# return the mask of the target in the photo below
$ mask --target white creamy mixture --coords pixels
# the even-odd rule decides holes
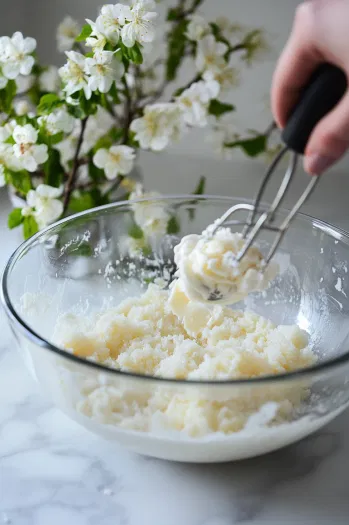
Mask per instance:
[[[189,300],[179,279],[169,292],[152,284],[141,297],[128,299],[117,307],[90,317],[81,317],[67,313],[58,320],[54,336],[55,343],[80,356],[116,369],[161,377],[193,380],[250,378],[287,372],[312,365],[317,358],[307,346],[307,335],[296,326],[276,326],[268,320],[250,312],[235,311],[225,306],[204,304]],[[242,430],[251,416],[271,401],[276,407],[268,423],[273,424],[287,420],[307,394],[306,386],[299,384],[253,386],[214,395],[212,391],[199,388],[183,388],[175,393],[162,384],[136,388],[133,383],[101,384],[89,381],[83,388],[83,398],[78,407],[81,412],[94,420],[130,429],[151,432],[155,427],[175,431],[181,431],[192,437],[203,436],[215,432],[229,434]]]
[[[183,289],[190,300],[205,302],[213,300],[222,304],[232,304],[242,300],[251,292],[265,290],[269,283],[276,275],[278,271],[278,266],[272,262],[265,266],[262,254],[257,247],[251,246],[241,260],[237,261],[236,257],[244,247],[245,241],[240,233],[234,233],[228,228],[222,228],[217,231],[212,238],[205,234],[201,236],[193,234],[184,237],[174,250],[176,264],[178,269],[176,275],[181,282]]]

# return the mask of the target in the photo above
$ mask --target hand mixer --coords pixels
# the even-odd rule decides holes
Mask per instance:
[[[303,91],[297,104],[291,114],[281,136],[284,146],[271,163],[260,185],[253,204],[239,204],[232,207],[208,229],[211,236],[228,221],[234,213],[243,210],[249,211],[242,233],[245,242],[243,248],[237,255],[237,261],[241,260],[262,229],[268,229],[276,232],[275,239],[265,259],[266,265],[270,261],[280,244],[293,218],[312,193],[320,180],[320,176],[313,176],[305,190],[291,210],[278,227],[273,225],[275,215],[287,192],[297,168],[298,155],[304,154],[307,143],[312,131],[320,120],[335,107],[347,90],[347,79],[345,73],[340,69],[330,64],[322,64],[312,76],[309,83]],[[279,163],[287,151],[292,151],[289,164],[276,195],[270,207],[256,220],[263,195],[270,179]]]

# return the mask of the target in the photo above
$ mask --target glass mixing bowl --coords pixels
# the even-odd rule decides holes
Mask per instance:
[[[349,235],[321,221],[299,214],[285,237],[278,257],[282,272],[266,292],[251,295],[239,308],[248,308],[278,324],[295,324],[308,332],[311,346],[319,361],[311,368],[281,375],[239,380],[201,382],[172,380],[121,372],[70,354],[51,343],[58,314],[67,311],[86,314],[117,305],[123,298],[139,295],[157,275],[171,280],[174,272],[173,249],[183,235],[200,232],[237,201],[231,198],[204,196],[175,196],[160,199],[171,216],[169,233],[151,241],[140,258],[130,249],[141,232],[135,227],[133,208],[129,203],[118,203],[69,217],[37,234],[19,247],[9,260],[3,276],[2,291],[6,312],[21,353],[28,367],[45,392],[61,410],[88,429],[142,454],[173,460],[193,462],[211,462],[241,459],[265,453],[291,443],[317,430],[346,408],[349,401],[349,289],[348,285]],[[261,250],[266,249],[272,241],[272,233],[264,231],[260,240]],[[230,228],[240,230],[239,217],[235,217]],[[285,215],[281,210],[277,220]]]

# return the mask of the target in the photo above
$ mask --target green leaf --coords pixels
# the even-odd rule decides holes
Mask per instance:
[[[45,144],[50,147],[62,141],[64,137],[64,133],[62,132],[57,133],[54,135],[50,135],[46,133],[44,128],[42,128],[39,132],[39,142]]]
[[[73,241],[72,243],[65,247],[64,252],[65,255],[78,256],[89,257],[93,255],[94,251],[91,245],[86,241],[80,240],[76,240],[78,241]]]
[[[139,43],[135,43],[135,45],[131,48],[128,49],[129,55],[130,60],[137,65],[139,65],[143,63],[143,58],[142,53],[138,44]]]
[[[267,139],[266,135],[257,135],[257,136],[250,138],[242,140],[238,140],[229,143],[225,143],[225,147],[230,148],[234,148],[238,147],[242,149],[248,156],[253,157],[257,156],[262,153],[266,150],[267,143]]]
[[[218,118],[224,114],[235,110],[235,106],[231,104],[221,102],[215,99],[214,99],[210,101],[208,112],[209,110],[209,114],[216,116]]]
[[[112,137],[108,135],[105,135],[99,139],[94,146],[92,150],[93,153],[95,153],[100,149],[108,149],[112,146],[113,142],[113,141]]]
[[[111,97],[114,104],[118,104],[120,103],[120,99],[118,93],[118,91],[116,87],[115,83],[113,83],[109,92],[109,96]]]
[[[10,213],[8,217],[8,227],[11,229],[18,227],[23,222],[24,218],[22,215],[22,209],[20,208],[14,208]]]
[[[34,235],[34,234],[38,232],[38,226],[36,221],[34,217],[30,215],[23,218],[23,230],[24,238],[27,239]]]
[[[82,108],[83,113],[87,116],[95,115],[98,109],[98,107],[101,101],[101,96],[98,92],[94,92],[89,100],[86,99],[85,95],[83,90],[81,90],[79,99],[81,110]]]
[[[101,206],[109,203],[110,202],[108,196],[104,194],[97,188],[94,188],[90,191],[91,195],[91,196],[94,202],[94,206]]]
[[[177,8],[171,8],[168,10],[167,17],[167,21],[176,21],[181,13],[181,11]]]
[[[11,112],[12,104],[14,97],[16,94],[17,89],[16,82],[13,80],[9,80],[4,88],[0,90],[0,112],[6,113],[7,114]]]
[[[123,137],[124,131],[122,128],[112,128],[108,133],[112,139],[113,142],[117,142]]]
[[[82,28],[81,33],[76,37],[75,41],[78,42],[83,42],[90,36],[92,32],[92,28],[89,24],[85,24]]]
[[[174,216],[172,216],[168,222],[167,227],[167,233],[170,234],[176,234],[180,232],[180,225],[178,219]]]
[[[7,183],[12,185],[20,195],[25,197],[30,189],[32,189],[31,178],[28,172],[26,171],[14,172],[6,169],[5,175]]]
[[[72,212],[77,213],[94,207],[95,203],[93,197],[90,192],[80,192],[79,196],[75,196],[71,197],[69,205],[69,208]]]
[[[136,224],[134,224],[129,228],[128,233],[128,235],[133,238],[136,239],[142,239],[144,236],[142,229]]]
[[[64,101],[60,99],[58,95],[51,93],[44,95],[40,98],[40,102],[37,109],[38,114],[41,115],[48,114],[58,107],[59,107],[64,104]]]
[[[96,184],[100,183],[105,180],[105,175],[104,170],[101,169],[96,167],[91,160],[89,163],[88,168],[89,176]]]
[[[49,157],[45,164],[44,164],[43,168],[45,175],[45,184],[58,188],[61,184],[63,180],[64,176],[64,170],[60,162],[60,155],[58,151],[54,149],[49,150]]]
[[[43,92],[41,90],[38,81],[35,81],[33,85],[28,91],[28,97],[34,106],[38,106],[40,102],[40,98],[41,98]]]
[[[201,195],[204,193],[206,184],[206,177],[202,176],[200,178],[197,186],[193,193],[195,195]]]
[[[187,27],[188,21],[184,19],[177,24],[168,35],[168,47],[166,69],[166,77],[168,81],[174,80],[177,72],[184,58],[187,39],[186,40],[185,34]]]
[[[222,33],[221,28],[215,23],[211,23],[208,25],[210,25],[212,32],[216,40],[216,41],[221,42],[227,45],[228,49],[227,56],[224,58],[229,58],[230,53],[231,45],[228,39],[226,39]]]

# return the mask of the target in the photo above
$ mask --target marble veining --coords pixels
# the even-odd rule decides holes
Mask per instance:
[[[349,412],[345,413],[319,432],[297,444],[266,456],[241,462],[219,465],[182,465],[134,455],[89,433],[55,409],[41,394],[27,371],[17,352],[3,313],[0,313],[0,525],[234,525],[238,524],[257,525],[348,525],[349,521]],[[7,258],[18,242],[20,236],[6,231],[4,215],[8,211],[5,196],[1,195],[0,237],[1,241],[0,263],[4,264]],[[215,183],[209,191],[219,193]]]

